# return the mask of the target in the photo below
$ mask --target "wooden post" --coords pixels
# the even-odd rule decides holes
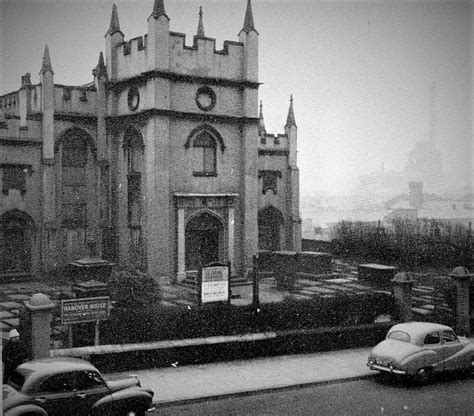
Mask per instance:
[[[254,307],[257,308],[259,307],[259,287],[258,266],[258,257],[257,255],[253,255],[253,300],[252,302]]]
[[[231,263],[229,259],[228,264],[228,303],[230,306],[231,302],[232,293],[231,290]]]
[[[199,267],[198,271],[197,284],[198,305],[201,306],[202,304],[202,267]]]
[[[101,321],[96,321],[95,324],[95,328],[94,345],[96,346],[100,345],[99,342],[100,331],[99,330],[99,322]]]
[[[68,346],[69,348],[73,348],[73,324],[69,324],[68,327]]]

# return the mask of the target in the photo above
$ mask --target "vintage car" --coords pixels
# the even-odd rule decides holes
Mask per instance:
[[[40,416],[69,415],[79,416],[86,415],[145,415],[152,405],[153,391],[142,388],[138,379],[132,376],[128,378],[117,380],[106,380],[92,364],[84,360],[69,358],[46,358],[31,361],[21,364],[3,386],[3,416],[32,415]]]
[[[385,339],[374,347],[369,355],[367,364],[370,369],[402,376],[410,376],[419,382],[425,383],[433,373],[437,372],[455,370],[463,370],[472,371],[474,356],[474,344],[464,337],[457,336],[451,327],[435,323],[421,322],[408,322],[395,325],[388,331]]]

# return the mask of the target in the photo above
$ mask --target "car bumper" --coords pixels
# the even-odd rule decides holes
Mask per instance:
[[[395,369],[391,367],[387,367],[383,366],[373,363],[367,363],[367,366],[372,370],[387,372],[393,374],[402,375],[406,375],[407,373],[406,371]]]

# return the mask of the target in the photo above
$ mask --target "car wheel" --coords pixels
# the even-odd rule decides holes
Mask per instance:
[[[419,384],[423,385],[427,384],[431,376],[431,370],[428,368],[420,368],[415,375],[415,381]]]
[[[141,411],[130,410],[125,413],[126,416],[145,416],[145,412],[140,410]]]

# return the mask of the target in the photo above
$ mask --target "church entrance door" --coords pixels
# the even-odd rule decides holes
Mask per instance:
[[[186,226],[186,240],[185,245],[186,249],[186,270],[196,270],[210,263],[215,262],[220,260],[221,245],[223,230],[223,224],[218,218],[208,213],[203,213],[190,220]]]

